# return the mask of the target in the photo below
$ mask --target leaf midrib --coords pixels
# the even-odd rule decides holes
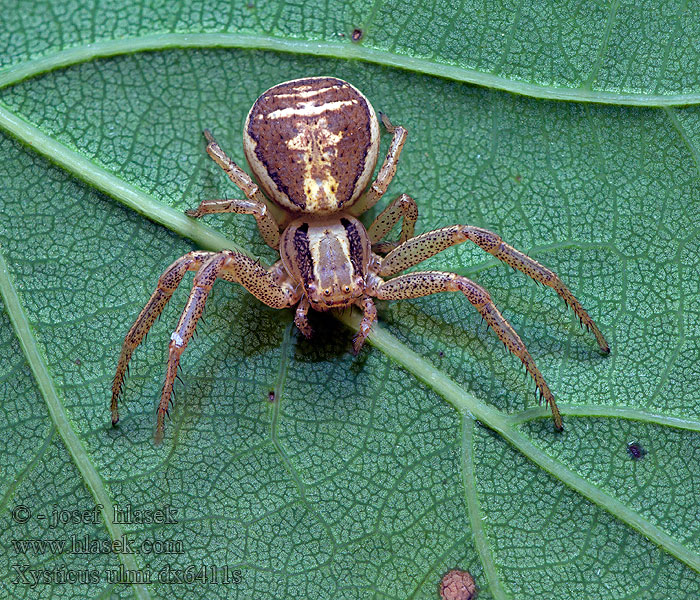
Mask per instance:
[[[655,107],[685,106],[700,104],[700,93],[668,94],[619,93],[591,89],[588,81],[580,88],[557,87],[504,78],[493,74],[423,58],[414,57],[356,44],[349,41],[334,42],[238,33],[194,33],[179,32],[150,34],[111,40],[105,40],[58,50],[39,57],[17,63],[0,72],[0,89],[13,85],[25,79],[55,70],[95,59],[148,51],[191,48],[226,48],[268,50],[296,54],[358,60],[509,92],[534,98],[617,105]]]

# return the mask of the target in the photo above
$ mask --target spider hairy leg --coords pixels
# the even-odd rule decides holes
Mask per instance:
[[[376,285],[373,295],[380,299],[389,300],[396,300],[420,297],[442,292],[462,292],[496,333],[508,350],[519,358],[534,381],[540,394],[540,399],[544,399],[551,409],[555,427],[559,430],[563,429],[562,420],[553,395],[522,340],[492,302],[488,293],[485,289],[468,279],[457,274],[432,271],[425,271],[402,275]]]
[[[390,203],[384,211],[380,213],[368,229],[368,233],[370,240],[373,245],[373,251],[378,253],[385,254],[389,252],[401,244],[413,237],[415,225],[418,215],[418,209],[414,200],[406,194],[402,194]],[[403,216],[403,221],[400,236],[398,242],[387,242],[380,244],[376,243],[387,235],[394,227]]]
[[[200,269],[195,277],[192,290],[177,326],[170,339],[166,376],[158,409],[157,426],[155,439],[157,443],[162,440],[164,428],[164,418],[170,406],[174,382],[177,374],[180,358],[194,332],[197,323],[203,312],[207,297],[223,265],[226,257],[219,255],[213,255]]]
[[[284,272],[280,262],[276,263],[270,270],[266,270],[256,261],[245,255],[231,251],[224,251],[212,255],[200,268],[194,279],[191,293],[169,344],[169,354],[165,380],[159,404],[155,437],[156,444],[162,440],[165,422],[165,416],[168,412],[180,358],[195,330],[196,325],[203,312],[208,295],[218,277],[240,284],[261,301],[273,308],[285,308],[298,302],[299,296],[295,286],[285,280]]]
[[[375,205],[381,198],[387,189],[396,172],[400,155],[408,133],[406,129],[400,126],[393,126],[386,115],[380,113],[381,119],[385,127],[393,136],[389,149],[375,181],[370,186],[365,195],[350,208],[349,212],[354,216],[358,216]]]
[[[159,279],[157,287],[149,300],[138,316],[127,334],[123,343],[112,387],[111,412],[113,426],[119,421],[118,406],[118,400],[122,390],[130,358],[164,308],[186,273],[191,270],[198,270],[204,261],[215,253],[203,251],[195,251],[187,254],[176,261],[166,269]]]
[[[310,308],[310,304],[306,295],[304,295],[298,305],[295,313],[294,324],[308,340],[313,336],[313,331],[308,320],[308,312]]]
[[[205,129],[203,133],[207,141],[206,151],[213,160],[222,168],[229,178],[245,195],[247,199],[257,204],[265,205],[269,208],[271,206],[267,201],[265,196],[249,175],[244,171],[231,159],[226,154],[222,149],[209,130]]]
[[[535,260],[502,241],[501,237],[486,229],[465,225],[455,225],[433,231],[414,237],[398,247],[381,260],[379,275],[385,277],[395,274],[421,262],[447,248],[467,240],[471,241],[503,262],[524,273],[536,281],[554,289],[558,294],[574,312],[582,324],[594,334],[601,349],[606,354],[610,353],[609,345],[593,320],[573,294],[556,274]]]
[[[605,338],[593,320],[577,299],[563,282],[555,273],[523,253],[503,241],[499,241],[497,247],[490,253],[500,260],[546,286],[553,288],[558,294],[574,312],[579,319],[582,326],[593,333],[602,352],[609,354],[611,349]],[[487,238],[491,236],[500,240],[499,236],[483,229]]]
[[[363,309],[363,317],[358,331],[353,338],[353,351],[356,356],[359,353],[365,341],[371,330],[373,324],[377,318],[377,310],[370,296],[365,296],[356,302],[357,306]]]
[[[217,199],[202,201],[197,209],[186,210],[185,214],[194,218],[199,218],[206,214],[227,213],[246,214],[253,215],[256,220],[259,231],[268,246],[274,249],[279,248],[279,226],[269,211],[267,205],[256,200],[244,199]]]

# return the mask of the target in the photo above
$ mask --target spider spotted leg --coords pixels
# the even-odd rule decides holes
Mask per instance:
[[[274,208],[270,212],[275,212],[274,206],[268,203],[265,196],[249,175],[244,171],[231,159],[226,154],[221,148],[209,130],[205,129],[203,133],[207,141],[206,151],[209,155],[226,173],[230,179],[245,195],[247,199],[256,204]],[[263,235],[266,241],[269,245],[268,238]],[[276,222],[280,220],[272,218]],[[283,216],[279,214],[276,216]]]
[[[111,411],[113,426],[119,421],[118,406],[118,400],[122,390],[130,359],[134,351],[142,341],[153,324],[158,317],[187,272],[199,269],[203,262],[215,253],[203,251],[195,251],[187,254],[176,261],[161,275],[156,289],[128,332],[123,343],[112,387]]]
[[[484,319],[494,330],[507,349],[518,357],[534,380],[541,397],[546,401],[552,411],[555,427],[559,430],[563,429],[561,417],[554,398],[547,384],[521,339],[512,327],[493,304],[487,291],[467,278],[451,273],[426,271],[406,274],[378,284],[373,291],[373,295],[380,299],[395,300],[420,297],[442,292],[462,292]]]
[[[227,156],[213,137],[209,130],[204,130],[204,135],[208,143],[206,150],[209,155],[226,173],[234,184],[242,190],[248,199],[265,204],[265,197],[248,174],[244,171],[232,160]]]
[[[194,279],[191,293],[177,326],[171,337],[166,375],[158,410],[155,438],[157,443],[162,440],[165,416],[168,412],[180,358],[195,330],[197,322],[201,316],[209,293],[217,278],[241,284],[261,301],[274,308],[283,308],[294,305],[300,298],[295,286],[285,279],[285,272],[279,261],[269,270],[264,269],[258,262],[242,254],[227,250],[211,255],[200,268]]]
[[[296,326],[307,339],[311,339],[313,332],[308,320],[308,312],[310,308],[310,303],[306,295],[303,295],[297,307],[295,314],[294,322]]]
[[[349,212],[354,216],[358,216],[375,205],[381,198],[387,189],[396,172],[400,154],[407,137],[407,130],[400,126],[393,126],[385,115],[381,114],[381,118],[386,128],[393,136],[390,146],[382,166],[375,181],[371,185],[365,195],[351,207]]]
[[[609,355],[610,349],[605,338],[593,320],[577,299],[563,282],[555,273],[528,256],[502,241],[500,237],[488,230],[481,230],[482,242],[477,242],[482,248],[486,249],[485,245],[493,248],[489,252],[497,258],[539,282],[554,289],[558,294],[574,312],[579,319],[582,326],[585,326],[587,330],[592,331],[602,352]]]
[[[504,242],[498,235],[485,229],[464,225],[454,225],[416,236],[398,247],[381,260],[379,276],[387,277],[411,267],[452,246],[465,241],[470,240],[487,252],[514,268],[524,273],[536,281],[553,288],[575,312],[582,324],[592,331],[603,353],[609,353],[609,345],[593,320],[568,288],[557,275],[533,259]]]
[[[380,213],[368,229],[368,233],[370,240],[373,245],[373,251],[381,253],[386,253],[413,237],[415,224],[418,216],[418,211],[416,203],[411,197],[406,194],[402,194],[390,203],[384,211]],[[400,236],[398,242],[387,242],[380,244],[376,244],[382,239],[391,231],[401,218],[403,216],[403,221]]]
[[[274,249],[279,248],[279,226],[269,211],[267,205],[257,200],[241,199],[218,199],[202,201],[197,209],[191,209],[184,212],[195,219],[207,214],[224,213],[251,214],[255,218],[260,232],[267,245]]]
[[[377,310],[370,296],[364,296],[356,302],[357,306],[363,309],[363,317],[358,331],[353,338],[353,351],[356,356],[359,353],[365,341],[371,330],[373,324],[377,318]]]

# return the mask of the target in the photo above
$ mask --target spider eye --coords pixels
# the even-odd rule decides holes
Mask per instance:
[[[323,294],[326,296],[330,296],[331,294],[331,290],[328,288],[327,288],[323,290]]]

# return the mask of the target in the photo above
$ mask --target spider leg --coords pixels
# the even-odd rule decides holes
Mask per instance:
[[[518,357],[534,380],[540,395],[540,399],[544,399],[551,409],[555,426],[559,430],[563,429],[562,420],[552,393],[524,344],[516,332],[491,301],[489,294],[485,289],[468,279],[457,274],[431,271],[425,271],[401,275],[386,282],[379,280],[373,284],[372,295],[379,299],[396,300],[420,297],[442,292],[461,291],[484,319],[494,330],[507,349]]]
[[[380,117],[387,131],[394,134],[388,151],[382,166],[376,178],[365,195],[356,202],[348,211],[354,216],[358,216],[374,206],[381,198],[387,189],[396,172],[397,167],[400,154],[407,137],[407,130],[400,126],[393,126],[386,115],[380,113]]]
[[[373,251],[385,254],[392,250],[409,239],[413,237],[415,224],[418,216],[418,209],[414,200],[406,194],[402,194],[390,203],[386,209],[377,217],[368,229],[368,234],[372,244]],[[387,242],[379,244],[377,242],[382,239],[391,231],[401,218],[403,217],[402,228],[398,242]]]
[[[610,350],[606,340],[593,320],[568,288],[555,273],[528,256],[502,241],[501,237],[486,229],[465,225],[454,225],[423,234],[410,239],[398,247],[380,261],[379,276],[387,277],[411,267],[444,250],[463,241],[470,240],[487,252],[514,268],[524,273],[536,281],[553,288],[578,317],[582,325],[593,332],[602,351],[607,354]]]
[[[279,246],[279,241],[280,237],[278,224],[268,209],[267,205],[256,200],[252,199],[218,199],[202,201],[197,209],[186,210],[185,214],[196,219],[206,214],[223,213],[232,213],[253,215],[256,220],[258,228],[267,245],[276,250]]]
[[[169,344],[169,354],[165,380],[158,409],[157,424],[155,439],[157,443],[162,440],[165,416],[168,412],[180,358],[195,330],[197,322],[201,316],[209,293],[218,277],[240,284],[261,301],[271,307],[281,309],[295,304],[299,299],[299,294],[287,275],[285,282],[285,272],[279,260],[270,270],[264,269],[258,262],[245,255],[232,251],[226,250],[210,256],[200,268],[195,276],[191,293]]]
[[[370,331],[373,324],[377,318],[377,310],[370,296],[364,296],[355,303],[363,310],[363,317],[358,331],[353,338],[353,349],[355,356],[359,353]]]
[[[258,212],[247,212],[243,210],[216,210],[210,212],[237,212],[245,214],[254,214],[263,237],[268,245],[276,249],[278,245],[279,231],[279,218],[283,218],[283,213],[277,214],[276,207],[270,205],[263,194],[250,176],[237,165],[221,148],[209,130],[205,129],[203,133],[207,141],[206,151],[209,155],[226,173],[231,180],[244,194],[251,203],[252,210]],[[277,243],[273,245],[274,237],[270,230],[277,226]],[[192,212],[198,213],[206,201],[200,205],[200,207]],[[262,211],[261,206],[266,207],[267,211]],[[190,216],[202,216],[199,214],[191,214]],[[206,211],[201,214],[206,214],[211,211]]]
[[[310,304],[306,295],[303,295],[297,307],[294,320],[296,326],[307,339],[311,339],[313,332],[308,320],[308,312],[310,308]]]
[[[127,334],[123,343],[112,387],[111,411],[113,426],[119,421],[118,406],[118,400],[122,390],[130,359],[134,351],[143,340],[150,328],[158,317],[187,272],[191,270],[198,270],[204,261],[216,253],[202,251],[193,251],[182,257],[169,266],[159,279],[157,287],[149,300],[140,313]]]

